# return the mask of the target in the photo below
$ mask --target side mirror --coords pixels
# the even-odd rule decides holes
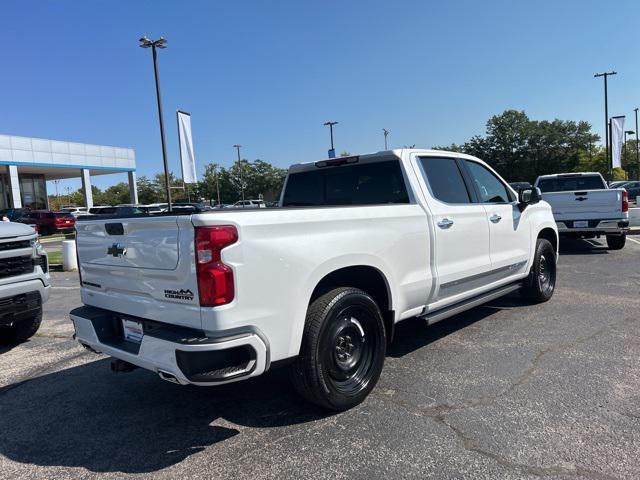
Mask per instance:
[[[519,207],[522,212],[527,206],[539,203],[542,198],[541,192],[538,187],[534,187],[530,189],[524,189],[519,191]]]

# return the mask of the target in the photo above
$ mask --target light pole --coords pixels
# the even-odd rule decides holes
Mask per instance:
[[[244,207],[244,202],[245,198],[244,193],[243,172],[243,169],[241,160],[240,151],[241,145],[237,144],[233,145],[233,147],[237,149],[237,159],[240,178],[241,195],[242,203],[243,209]]]
[[[142,48],[152,48],[152,53],[156,90],[157,103],[160,129],[165,179],[165,185],[168,208],[169,213],[172,211],[172,204],[170,188],[169,173],[166,149],[163,116],[157,60],[157,48],[163,49],[166,48],[167,41],[162,36],[157,40],[151,40],[144,36],[139,39],[141,49]]]
[[[639,108],[635,108],[634,110],[635,114],[635,121],[636,143],[636,162],[638,170],[637,169],[637,174],[636,178],[639,179],[640,177],[640,154],[638,138],[638,112]]]
[[[324,126],[329,126],[330,132],[331,148],[328,153],[328,157],[331,158],[335,158],[335,152],[333,134],[333,126],[338,124],[340,122],[334,121],[328,121],[324,123]]]
[[[57,180],[53,180],[54,186],[55,184],[56,194],[56,198],[57,208],[60,209],[60,203],[58,189],[58,185],[60,181],[60,179],[55,179]]]
[[[600,77],[604,77],[604,87],[605,109],[605,121],[606,155],[607,160],[610,166],[611,165],[611,161],[609,143],[609,128],[608,105],[608,86],[607,82],[608,76],[616,75],[618,72],[612,71],[610,72],[597,73],[593,75],[595,78]]]
[[[385,128],[382,129],[384,136],[385,151],[388,150],[388,145],[387,140],[388,134],[391,132]]]

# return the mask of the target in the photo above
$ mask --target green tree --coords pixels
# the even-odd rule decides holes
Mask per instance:
[[[586,154],[593,156],[599,136],[591,131],[591,125],[587,122],[566,121],[557,119],[550,121],[538,121],[529,119],[524,111],[509,110],[490,118],[487,123],[485,136],[473,136],[469,141],[461,145],[452,145],[445,148],[476,156],[488,162],[509,181],[533,181],[538,175],[565,172],[579,171],[585,163]]]
[[[161,195],[157,185],[146,176],[142,176],[137,179],[138,199],[139,203],[144,204],[156,203],[160,201]]]

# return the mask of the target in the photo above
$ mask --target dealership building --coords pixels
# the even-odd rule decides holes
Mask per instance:
[[[93,206],[91,183],[92,176],[127,172],[132,203],[138,203],[137,196],[135,154],[133,149],[17,136],[0,135],[0,209],[15,208],[45,209],[49,208],[46,182],[60,179],[81,178],[86,207]]]

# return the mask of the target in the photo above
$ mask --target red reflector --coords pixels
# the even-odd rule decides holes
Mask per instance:
[[[230,225],[199,227],[195,228],[196,263],[200,306],[217,306],[229,303],[234,299],[234,283],[233,270],[221,261],[221,250],[230,245],[237,242],[238,238],[237,229]]]
[[[623,213],[628,212],[629,208],[628,197],[628,193],[627,191],[623,191],[622,194],[622,211]]]

